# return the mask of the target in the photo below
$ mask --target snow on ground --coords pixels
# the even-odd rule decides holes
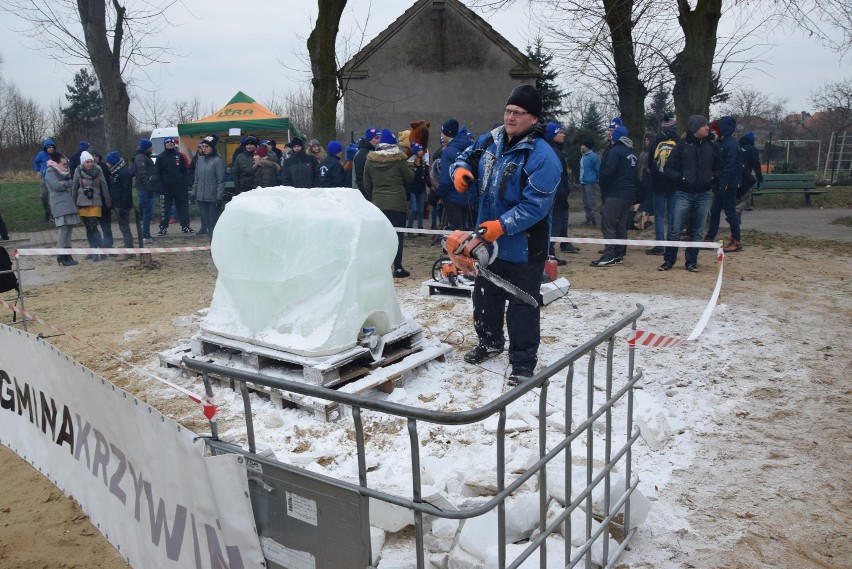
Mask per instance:
[[[651,501],[651,511],[622,560],[664,569],[672,566],[665,552],[677,539],[679,532],[690,532],[686,510],[669,488],[674,472],[691,468],[703,435],[719,428],[719,418],[744,403],[729,377],[751,378],[770,368],[780,380],[800,378],[809,373],[780,331],[782,324],[758,308],[720,304],[699,340],[673,349],[636,349],[635,366],[644,373],[635,402],[636,421],[646,429],[633,451],[633,472],[640,477],[639,491]],[[406,405],[448,411],[477,408],[502,393],[509,370],[505,354],[478,367],[465,364],[460,356],[475,343],[469,298],[423,297],[416,291],[397,289],[405,314],[424,324],[431,341],[463,342],[445,362],[433,362],[408,378],[391,394],[373,394]],[[705,308],[706,299],[581,292],[570,293],[577,309],[562,299],[542,309],[540,365],[553,362],[634,310],[638,302],[646,307],[639,328],[671,335],[687,336]],[[305,411],[276,408],[274,403],[252,396],[257,447],[273,450],[279,461],[357,483],[357,462],[351,418],[324,424]],[[457,505],[471,505],[492,491],[496,477],[493,421],[464,426],[419,425],[423,481]],[[408,436],[403,419],[364,412],[369,486],[410,497],[411,477]],[[520,472],[537,459],[538,389],[511,406],[508,425],[518,430],[507,437],[507,472]],[[238,393],[219,388],[216,395],[220,410],[220,436],[232,436],[246,445],[242,402]],[[547,437],[550,447],[563,438],[565,375],[554,376],[548,395],[550,419]],[[400,545],[399,535],[387,534],[381,567],[409,567],[414,553]],[[586,362],[575,369],[573,422],[585,419]],[[628,348],[624,340],[615,343],[615,388],[626,378]],[[603,401],[604,354],[600,352],[595,368],[595,405]],[[574,443],[574,469],[584,474],[586,441],[583,437]],[[614,429],[616,444],[625,439],[624,403],[615,410]],[[595,465],[603,455],[602,436],[594,437]],[[197,379],[184,381],[198,393],[203,389]],[[742,345],[758,347],[742,358]],[[740,536],[733,534],[725,538],[732,543]],[[534,491],[528,484],[521,491]]]

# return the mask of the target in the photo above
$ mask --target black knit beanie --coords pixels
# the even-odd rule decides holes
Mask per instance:
[[[513,90],[505,104],[508,105],[515,105],[522,108],[538,118],[541,118],[542,108],[542,103],[540,94],[536,88],[531,85],[524,84],[517,87]]]

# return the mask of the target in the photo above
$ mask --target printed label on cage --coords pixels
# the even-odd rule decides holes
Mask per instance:
[[[263,474],[263,469],[261,463],[247,458],[245,460],[246,468],[249,470],[259,474]]]
[[[314,556],[307,552],[291,549],[266,536],[260,536],[260,543],[263,554],[266,559],[284,567],[291,569],[316,569],[316,560]]]
[[[292,517],[314,526],[318,526],[317,509],[316,501],[298,495],[290,492],[286,492],[287,506],[287,514]]]

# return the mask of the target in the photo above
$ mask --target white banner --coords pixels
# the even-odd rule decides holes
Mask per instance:
[[[204,441],[148,405],[96,375],[43,340],[22,331],[0,324],[0,441],[45,474],[61,491],[77,500],[93,522],[133,568],[239,569],[261,567],[264,561],[254,523],[245,468],[236,455],[203,458]]]

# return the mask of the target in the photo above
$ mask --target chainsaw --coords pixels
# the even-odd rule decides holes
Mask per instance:
[[[503,278],[485,268],[497,259],[498,247],[496,242],[489,245],[481,236],[485,229],[481,229],[477,231],[469,232],[462,230],[455,230],[444,238],[442,244],[453,265],[466,274],[474,276],[480,275],[502,289],[530,305],[536,307],[540,306],[538,301],[529,294]]]

